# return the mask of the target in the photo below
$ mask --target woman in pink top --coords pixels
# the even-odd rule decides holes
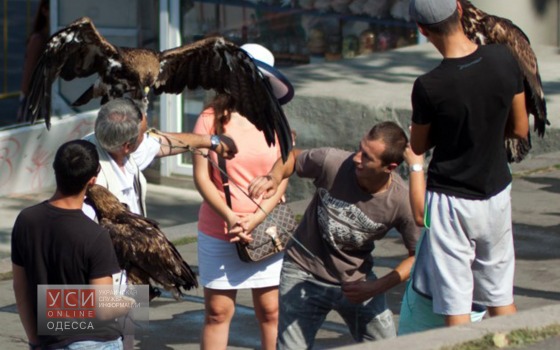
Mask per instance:
[[[251,263],[242,262],[238,257],[234,241],[246,238],[248,233],[264,220],[265,214],[246,196],[248,185],[252,179],[266,173],[280,156],[279,146],[269,147],[262,132],[233,109],[233,102],[229,95],[222,94],[216,96],[199,117],[194,128],[194,133],[205,134],[226,134],[234,140],[238,149],[236,157],[226,162],[226,167],[229,178],[232,208],[226,203],[220,172],[205,158],[196,154],[194,158],[194,178],[196,186],[204,199],[199,212],[198,237],[198,256],[200,281],[204,287],[205,307],[205,318],[201,345],[201,349],[227,349],[229,328],[234,313],[237,290],[251,288],[255,313],[260,327],[262,349],[276,349],[278,313],[278,288],[283,252],[259,262]],[[273,55],[265,48],[256,44],[247,44],[241,47],[250,54],[257,63],[262,72],[269,77],[276,96],[282,104],[293,98],[293,87],[274,67]],[[266,200],[257,200],[265,212],[271,212],[277,203],[282,200],[287,185],[284,181],[275,196]],[[210,152],[211,160],[217,165],[216,153]]]

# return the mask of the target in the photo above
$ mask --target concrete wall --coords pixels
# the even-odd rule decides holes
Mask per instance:
[[[498,16],[507,18],[511,20],[527,34],[532,44],[553,45],[560,46],[559,31],[559,0],[470,0],[474,5],[487,13]]]
[[[80,138],[93,131],[95,113],[86,113],[75,116],[53,121],[49,132],[43,123],[25,127],[21,127],[0,131],[0,196],[38,192],[50,188],[54,188],[55,183],[52,167],[54,156],[59,146],[65,142]]]

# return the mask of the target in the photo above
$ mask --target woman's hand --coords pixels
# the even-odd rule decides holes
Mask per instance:
[[[248,227],[246,223],[247,219],[244,218],[248,215],[237,215],[234,213],[227,219],[228,227],[228,231],[227,235],[229,239],[229,242],[233,243],[238,242],[243,242],[248,243],[252,241],[252,238],[250,234],[251,230],[247,230],[246,227]]]
[[[261,222],[261,221],[256,214],[252,213],[243,216],[240,221],[241,226],[243,227],[244,231],[250,234]]]

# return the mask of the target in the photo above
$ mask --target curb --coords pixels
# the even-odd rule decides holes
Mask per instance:
[[[391,339],[378,341],[365,344],[358,344],[339,348],[342,349],[351,350],[364,349],[374,350],[397,349],[434,350],[461,344],[470,341],[480,339],[489,334],[500,333],[508,333],[515,330],[522,329],[537,329],[556,324],[560,324],[560,305],[554,304],[552,305],[519,312],[513,315],[504,316],[485,319],[481,322],[447,328],[442,328],[401,336]]]
[[[512,174],[515,176],[524,176],[535,172],[544,171],[548,169],[556,168],[560,163],[560,152],[551,152],[542,154],[526,159],[519,163],[515,163],[511,165]]]

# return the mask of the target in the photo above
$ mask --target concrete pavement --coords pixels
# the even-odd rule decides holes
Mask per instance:
[[[476,339],[489,332],[499,331],[504,332],[525,327],[534,328],[560,323],[560,206],[557,201],[560,187],[560,152],[539,155],[520,164],[513,165],[514,177],[512,196],[517,261],[515,284],[515,296],[519,311],[517,315],[486,320],[481,323],[448,329],[442,329],[375,343],[354,345],[341,319],[332,312],[317,337],[316,348],[322,349],[347,347],[351,349],[367,348],[372,349],[436,349],[468,340]],[[137,338],[137,349],[199,349],[200,333],[204,315],[202,288],[189,292],[179,303],[166,294],[151,303],[149,332]],[[194,191],[171,188],[149,184],[149,215],[161,222],[167,235],[173,240],[196,235],[196,214],[201,197]],[[259,349],[259,334],[253,311],[250,292],[240,290],[237,301],[238,305],[230,333],[230,349]],[[24,333],[16,313],[11,279],[0,281],[0,319],[3,326],[0,330],[0,348],[8,350],[25,348]],[[397,264],[405,253],[398,234],[391,234],[376,247],[376,273],[381,276]],[[49,192],[30,196],[17,196],[0,199],[0,233],[8,231],[20,209],[48,196]],[[178,249],[189,264],[197,269],[196,243],[180,245]],[[389,302],[398,323],[403,286],[388,292]],[[557,349],[557,342],[551,340],[538,344],[538,349]],[[0,272],[8,272],[10,268],[9,258],[4,258],[0,264]],[[290,203],[298,213],[305,209],[306,201]]]

